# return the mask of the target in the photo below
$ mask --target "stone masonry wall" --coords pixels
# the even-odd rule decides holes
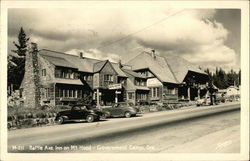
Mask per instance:
[[[23,89],[24,103],[24,107],[27,108],[32,108],[39,107],[40,105],[39,101],[40,99],[39,80],[39,74],[38,59],[37,52],[38,54],[37,44],[33,43],[32,43],[30,44],[29,45],[28,50],[26,53],[25,69],[25,73],[23,81]]]

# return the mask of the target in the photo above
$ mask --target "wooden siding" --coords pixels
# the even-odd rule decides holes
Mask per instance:
[[[104,88],[107,89],[110,82],[105,81],[104,79],[104,75],[112,75],[113,77],[113,84],[117,83],[117,74],[110,63],[108,62],[102,69],[100,72],[99,78],[100,84],[99,83],[100,87],[100,88]]]

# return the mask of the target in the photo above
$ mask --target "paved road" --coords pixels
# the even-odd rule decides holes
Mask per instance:
[[[110,149],[114,149],[113,152],[138,153],[146,153],[150,152],[163,153],[240,153],[240,111],[233,111],[229,112],[220,114],[207,117],[200,118],[183,122],[175,123],[170,125],[153,128],[148,130],[144,132],[135,132],[130,134],[126,136],[119,136],[115,138],[108,138],[99,142],[95,142],[91,144],[92,148],[92,152],[97,152],[101,153],[106,152],[110,152]],[[80,141],[78,145],[83,144]],[[76,151],[80,152],[81,150]]]
[[[109,120],[93,123],[75,123],[53,126],[24,129],[16,130],[8,132],[8,150],[11,152],[63,152],[67,151],[72,152],[172,152],[170,151],[178,152],[179,146],[183,146],[182,148],[190,149],[188,142],[198,140],[194,147],[194,152],[199,152],[199,150],[205,149],[198,146],[199,142],[203,143],[203,140],[207,140],[207,138],[213,137],[217,138],[222,137],[228,132],[232,133],[231,139],[221,142],[216,142],[216,151],[220,151],[229,145],[234,144],[232,141],[238,143],[237,138],[239,138],[239,110],[236,112],[240,105],[238,104],[233,103],[226,105],[213,106],[194,108],[185,108],[177,110],[152,113],[137,117],[128,119],[124,118],[109,119]],[[236,146],[231,149],[227,149],[226,152],[236,152],[240,149]],[[218,112],[222,113],[215,116],[204,117]],[[210,149],[206,149],[209,151],[214,152],[214,146]],[[228,110],[233,111],[222,114]],[[201,123],[195,121],[202,120]],[[195,117],[197,119],[189,119]]]

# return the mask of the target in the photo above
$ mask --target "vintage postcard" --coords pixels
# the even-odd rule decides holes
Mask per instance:
[[[14,160],[106,160],[249,160],[249,1],[206,1],[202,2],[192,1],[60,1],[1,1],[1,8],[1,160],[7,161]]]

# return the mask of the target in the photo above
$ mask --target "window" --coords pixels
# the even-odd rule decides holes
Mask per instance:
[[[70,70],[69,69],[70,79],[74,79],[74,72],[73,72]]]
[[[42,76],[46,76],[46,69],[42,69]]]
[[[159,89],[159,87],[155,87],[151,88],[151,90],[153,99],[154,98],[156,98],[160,96]]]
[[[92,81],[93,77],[92,75],[84,75],[83,79],[86,81]]]
[[[44,90],[44,94],[45,98],[49,98],[49,93],[50,95],[49,90],[49,88],[45,88]]]
[[[75,93],[74,96],[76,98],[78,98],[78,90],[75,90],[74,93]]]
[[[78,111],[82,110],[81,109],[79,106],[75,106],[71,109]]]
[[[56,78],[60,78],[61,76],[61,70],[57,69],[55,69],[55,76]]]
[[[88,81],[92,81],[93,78],[92,75],[89,75],[87,79]]]
[[[55,77],[58,78],[74,79],[79,79],[79,73],[76,72],[71,69],[60,68],[56,67],[55,72]]]
[[[133,92],[129,92],[128,95],[128,99],[134,99],[134,93]]]
[[[69,97],[73,97],[73,90],[69,90]]]
[[[174,95],[178,93],[178,89],[176,88],[169,88],[164,92],[169,95]]]
[[[104,75],[104,81],[114,82],[112,81],[114,81],[114,76],[112,75]]]
[[[70,73],[66,72],[65,73],[65,78],[70,78]]]
[[[147,96],[148,95],[144,94],[140,93],[142,94],[138,93],[137,95],[137,99],[142,100],[146,100]]]
[[[74,75],[74,79],[79,79],[79,73],[76,73],[75,71]]]

